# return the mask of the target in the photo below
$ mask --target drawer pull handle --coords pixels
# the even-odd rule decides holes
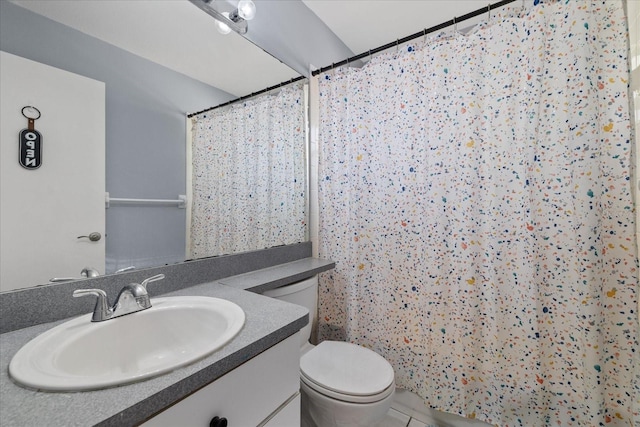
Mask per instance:
[[[217,416],[215,416],[210,422],[209,427],[227,427],[228,423],[227,419],[223,417],[222,418]]]

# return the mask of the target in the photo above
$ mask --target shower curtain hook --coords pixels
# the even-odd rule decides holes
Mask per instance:
[[[489,3],[487,9],[488,7],[488,21],[492,20],[491,19],[491,3]]]
[[[457,33],[457,25],[456,18],[454,15],[453,21],[454,29],[454,33]]]
[[[396,42],[396,53],[400,52],[399,51],[399,39],[397,39]]]
[[[423,42],[426,43],[427,37],[426,38],[427,34],[426,28],[424,29],[423,30]]]

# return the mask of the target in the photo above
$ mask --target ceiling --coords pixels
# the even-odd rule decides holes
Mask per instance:
[[[302,0],[318,17],[326,23],[329,27],[355,54],[359,54],[402,38],[468,13],[487,6],[496,1],[478,0],[326,0]],[[329,64],[318,64],[324,66]]]
[[[215,30],[211,17],[186,0],[9,0],[18,5],[147,59],[237,96],[245,95],[296,77],[300,74],[308,75],[310,69],[319,68],[377,47],[488,5],[486,0],[255,0],[257,7],[257,17],[250,23],[246,39],[233,32],[223,36]],[[235,4],[238,0],[214,0],[218,2]]]

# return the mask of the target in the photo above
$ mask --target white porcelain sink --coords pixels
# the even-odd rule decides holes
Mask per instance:
[[[245,314],[239,306],[227,300],[207,297],[168,297],[151,299],[153,306],[146,310],[102,322],[91,322],[91,314],[73,319],[49,330],[30,341],[17,352],[9,366],[10,375],[17,383],[30,388],[52,391],[79,391],[100,389],[135,382],[165,373],[198,360],[222,347],[238,333],[244,324]]]

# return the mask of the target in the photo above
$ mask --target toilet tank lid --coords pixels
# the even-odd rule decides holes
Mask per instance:
[[[392,384],[394,379],[394,372],[389,362],[375,352],[364,347],[349,343],[334,341],[324,341],[302,356],[300,363],[302,374],[315,383],[327,389],[347,395],[360,396],[374,395],[382,392]]]
[[[292,284],[284,285],[280,287],[272,289],[267,290],[262,293],[265,297],[266,296],[273,298],[277,298],[299,292],[307,289],[312,286],[317,285],[317,277],[313,276],[312,278],[306,279]]]

